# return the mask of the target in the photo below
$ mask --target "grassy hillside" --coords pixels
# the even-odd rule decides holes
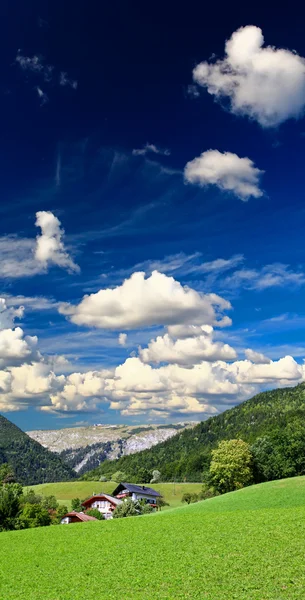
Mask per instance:
[[[305,573],[304,545],[305,533],[305,478],[302,477],[255,486],[196,504],[147,516],[104,522],[97,522],[2,533],[0,548],[0,597],[9,600],[89,600],[126,597],[145,600],[155,597],[164,600],[180,599],[205,600],[298,600],[304,599]]]
[[[69,482],[54,483],[32,486],[36,493],[46,496],[50,495],[54,495],[60,503],[70,506],[72,499],[77,497],[83,499],[94,493],[103,492],[112,494],[117,484],[112,482],[77,481]],[[180,483],[178,484],[166,483],[154,484],[153,488],[160,492],[170,507],[175,507],[181,505],[181,501],[183,494],[187,492],[192,493],[199,493],[202,488],[202,483]]]
[[[0,464],[7,462],[11,465],[18,481],[24,485],[29,485],[42,482],[55,481],[61,481],[75,478],[75,472],[69,467],[55,454],[44,448],[38,443],[33,440],[24,432],[4,417],[0,415]]]
[[[265,438],[268,446],[266,453],[271,455],[272,463],[269,467],[269,474],[265,479],[272,479],[305,474],[305,383],[292,388],[279,389],[262,393],[247,401],[221,414],[200,423],[191,430],[182,431],[167,441],[148,450],[113,461],[107,461],[88,475],[96,479],[102,474],[111,474],[120,469],[130,477],[136,477],[139,468],[157,469],[161,471],[163,481],[177,480],[201,481],[202,472],[208,469],[210,460],[210,452],[222,439],[240,438],[252,444],[259,438]]]

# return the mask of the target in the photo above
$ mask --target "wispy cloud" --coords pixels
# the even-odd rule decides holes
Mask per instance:
[[[78,82],[76,80],[69,78],[66,72],[62,71],[58,73],[53,65],[47,64],[43,56],[36,54],[31,57],[23,54],[18,50],[15,61],[22,71],[33,77],[37,84],[35,88],[43,106],[48,102],[49,98],[46,92],[44,91],[43,86],[53,87],[57,85],[61,87],[69,87],[76,90],[78,86]]]
[[[131,153],[135,156],[144,156],[149,153],[157,154],[167,156],[169,156],[171,153],[169,149],[164,149],[160,148],[154,144],[148,143],[147,143],[142,147],[144,148],[137,149],[133,149]]]
[[[287,265],[280,263],[275,263],[264,266],[259,269],[243,269],[236,271],[225,279],[223,283],[224,287],[233,288],[242,288],[259,291],[274,287],[284,287],[288,285],[297,286],[303,285],[305,282],[305,274],[301,271],[294,271]]]

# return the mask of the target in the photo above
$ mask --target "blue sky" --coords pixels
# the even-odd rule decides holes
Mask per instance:
[[[96,2],[35,3],[30,7],[18,1],[9,3],[2,17],[1,85],[0,270],[2,306],[0,340],[0,411],[24,429],[64,427],[77,423],[164,422],[205,419],[265,389],[300,383],[305,378],[304,243],[305,54],[304,17],[300,12],[276,16],[265,7],[223,6],[221,22],[218,6],[207,8],[194,0],[181,12],[172,2],[147,8],[120,2],[105,7]]]

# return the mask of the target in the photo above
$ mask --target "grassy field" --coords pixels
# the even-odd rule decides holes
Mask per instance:
[[[301,477],[260,485],[196,504],[146,516],[127,519],[34,529],[0,534],[0,600],[101,600],[131,597],[137,600],[163,599],[222,600],[303,600],[305,596],[305,478]]]
[[[75,482],[44,484],[35,486],[27,489],[33,489],[38,493],[44,495],[53,495],[57,498],[59,502],[66,505],[70,508],[71,499],[78,497],[84,499],[94,493],[98,493],[102,491],[111,494],[114,490],[117,484],[112,482],[77,481]],[[181,505],[181,500],[184,492],[199,493],[202,488],[202,483],[164,483],[162,484],[154,484],[153,488],[160,492],[171,507],[175,507]]]

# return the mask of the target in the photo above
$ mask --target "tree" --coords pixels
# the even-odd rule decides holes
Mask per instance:
[[[0,485],[3,484],[10,483],[14,483],[16,482],[14,473],[12,467],[7,463],[3,463],[5,464],[0,465]]]
[[[71,507],[73,511],[79,512],[83,510],[80,498],[73,498],[71,501]]]
[[[105,517],[104,516],[97,508],[93,508],[86,511],[87,516],[88,515],[94,517],[99,520],[104,520]]]
[[[117,506],[113,512],[113,518],[121,518],[133,516],[137,516],[141,514],[139,508],[137,509],[135,505],[135,504],[131,498],[127,498],[127,499]]]
[[[184,493],[182,497],[182,500],[181,501],[185,503],[190,504],[192,499],[192,494],[190,493]]]
[[[165,501],[163,497],[161,496],[160,496],[156,498],[157,511],[158,510],[160,510],[161,512],[162,507],[167,506],[169,506],[169,503]]]
[[[22,493],[22,485],[14,483],[5,484],[0,487],[0,530],[10,530],[15,529],[17,520],[18,514],[20,510],[20,500]]]
[[[155,469],[152,473],[152,480],[151,478],[150,483],[156,483],[160,481],[161,476],[161,472],[159,470]]]
[[[32,489],[28,489],[30,490],[25,491],[21,499],[22,504],[40,504],[42,501],[42,496],[35,493],[36,492]]]
[[[122,482],[126,480],[126,476],[124,472],[120,471],[116,471],[116,472],[112,474],[111,478],[111,482],[112,481],[119,483]]]
[[[56,517],[56,522],[59,523],[60,523],[62,519],[69,511],[67,506],[65,505],[60,505],[57,510]]]
[[[47,509],[49,511],[56,511],[58,507],[59,506],[56,498],[54,495],[50,495],[50,496],[43,497],[42,500],[41,504],[43,508]]]
[[[42,526],[49,526],[51,523],[51,517],[47,509],[40,504],[26,503],[23,507],[18,519],[18,528],[22,529],[39,527]]]
[[[107,482],[108,480],[106,476],[105,475],[101,475],[99,479],[100,482]]]
[[[212,484],[219,493],[224,493],[236,490],[248,485],[253,481],[253,470],[252,466],[253,458],[248,444],[240,439],[234,439],[220,442],[217,448],[211,452],[212,458],[210,466],[210,474]]]

